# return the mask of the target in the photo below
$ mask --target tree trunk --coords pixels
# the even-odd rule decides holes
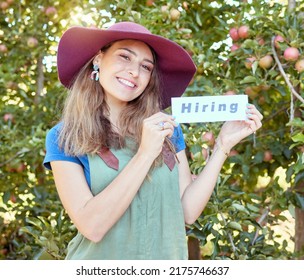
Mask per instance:
[[[296,0],[288,0],[288,12],[291,13],[296,7]]]
[[[304,259],[304,210],[300,209],[301,208],[296,208],[295,211],[295,252],[301,253],[300,254],[299,259]],[[288,12],[291,13],[295,10],[296,6],[296,0],[288,0]],[[300,183],[296,188],[298,190],[302,193],[304,189],[304,183]]]
[[[295,208],[295,252],[300,254],[298,259],[304,259],[304,210],[300,208]],[[295,187],[295,191],[303,196],[304,196],[304,180],[300,180]]]
[[[298,252],[302,254],[299,257],[299,259],[304,259],[304,217],[304,210],[300,209],[301,208],[296,208],[295,211],[295,252]]]
[[[191,260],[199,260],[201,259],[201,255],[200,250],[199,240],[193,237],[189,236],[188,237],[188,255],[189,255],[188,259]]]

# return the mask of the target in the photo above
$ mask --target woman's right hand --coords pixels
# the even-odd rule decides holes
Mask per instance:
[[[144,118],[142,129],[142,136],[140,145],[138,151],[143,154],[154,159],[161,153],[163,144],[166,137],[170,137],[173,135],[174,129],[177,125],[175,121],[173,116],[160,112],[155,114],[145,119]]]

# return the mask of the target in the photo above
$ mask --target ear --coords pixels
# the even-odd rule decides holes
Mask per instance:
[[[102,58],[104,53],[100,51],[99,51],[95,57],[93,61],[93,64],[100,64],[102,60]]]

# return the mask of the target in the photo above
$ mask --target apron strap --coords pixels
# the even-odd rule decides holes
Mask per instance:
[[[98,153],[99,157],[111,168],[117,170],[119,169],[119,161],[117,157],[113,154],[109,148],[105,147],[103,147]]]
[[[107,164],[107,166],[113,169],[118,170],[119,168],[119,161],[118,159],[112,152],[109,148],[103,147],[98,153],[99,157]],[[172,171],[175,165],[175,157],[173,152],[165,145],[164,144],[162,151],[164,159],[164,163],[167,165],[170,170],[171,171]]]

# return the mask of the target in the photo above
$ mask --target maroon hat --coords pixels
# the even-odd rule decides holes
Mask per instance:
[[[159,35],[155,35],[141,25],[131,22],[121,22],[113,25],[107,29],[103,29],[82,27],[72,27],[65,32],[59,42],[57,58],[58,75],[61,82],[68,89],[71,85],[75,76],[80,70],[91,58],[97,54],[99,50],[111,42],[126,39],[133,39],[142,41],[151,47],[156,52],[158,65],[162,86],[162,109],[171,105],[171,97],[181,97],[196,71],[196,67],[189,54],[180,46],[176,43]]]

